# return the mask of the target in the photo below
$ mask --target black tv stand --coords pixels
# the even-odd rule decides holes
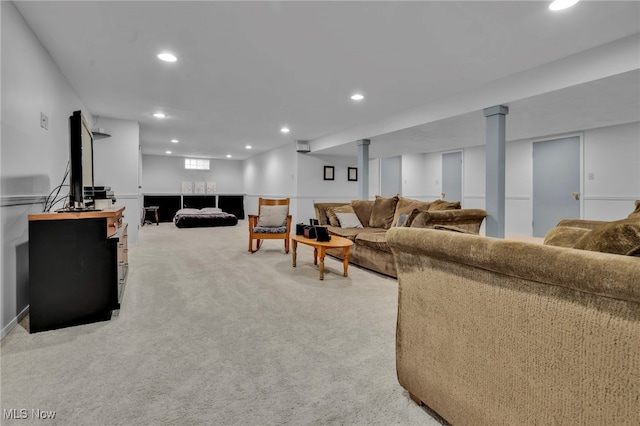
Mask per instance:
[[[89,211],[79,212],[70,210],[53,213],[29,214],[29,329],[30,333],[99,321],[106,321],[119,310],[125,285],[128,268],[127,251],[127,224],[122,221],[124,207],[117,207],[101,211]]]

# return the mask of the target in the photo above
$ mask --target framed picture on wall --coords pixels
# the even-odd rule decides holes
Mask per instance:
[[[334,166],[324,166],[324,180],[334,180]]]
[[[193,182],[189,182],[183,181],[182,184],[182,193],[193,193]]]
[[[357,181],[358,179],[358,169],[354,167],[348,167],[348,181]]]

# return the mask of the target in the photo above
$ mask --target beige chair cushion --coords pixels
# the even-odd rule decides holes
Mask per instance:
[[[331,226],[340,227],[340,222],[336,214],[337,213],[355,213],[353,207],[348,204],[342,206],[336,207],[331,207],[327,208],[327,215],[329,222]]]
[[[402,214],[410,215],[415,209],[427,211],[432,203],[433,202],[421,201],[407,198],[399,197],[396,207],[393,219],[392,226],[398,226],[398,222]]]
[[[260,209],[260,215],[258,219],[258,227],[278,227],[286,225],[286,220],[288,213],[289,205],[277,205],[271,206],[267,205],[263,205]]]
[[[399,196],[397,195],[393,197],[386,197],[376,196],[374,203],[368,227],[389,229],[393,222],[397,201],[398,203]]]
[[[373,208],[374,200],[352,200],[351,205],[363,226],[368,226],[370,222],[370,218],[371,214]]]
[[[577,249],[626,255],[633,256],[640,256],[640,220],[634,219],[625,219],[611,222],[590,231],[578,240],[574,246]]]

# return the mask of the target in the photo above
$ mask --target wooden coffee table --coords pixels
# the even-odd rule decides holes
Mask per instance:
[[[301,243],[310,246],[314,248],[314,265],[318,265],[318,258],[319,260],[319,279],[324,280],[324,261],[326,249],[337,248],[343,248],[343,258],[344,276],[348,277],[348,262],[350,247],[354,244],[350,239],[332,235],[330,241],[323,242],[308,238],[301,235],[291,235],[292,249],[292,266],[296,268],[296,261],[297,243]]]

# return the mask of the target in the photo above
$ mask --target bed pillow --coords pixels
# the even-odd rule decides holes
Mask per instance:
[[[211,207],[208,207],[200,209],[200,212],[208,214],[215,213],[222,213],[222,210],[219,208]]]
[[[288,213],[288,205],[278,205],[274,206],[261,206],[260,211],[260,215],[258,221],[258,227],[276,227],[285,226]]]
[[[340,226],[342,228],[364,228],[355,213],[346,213],[336,212],[337,219],[339,220]]]

